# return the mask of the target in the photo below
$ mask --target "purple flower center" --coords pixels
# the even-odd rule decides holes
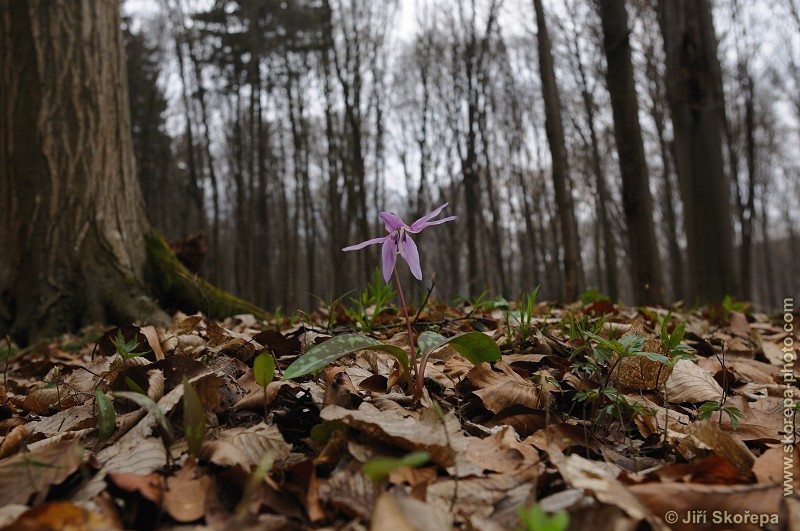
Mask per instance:
[[[405,229],[401,227],[392,232],[391,235],[392,240],[394,241],[396,245],[399,245],[400,241],[405,241],[407,236]],[[399,247],[398,250],[399,253]]]

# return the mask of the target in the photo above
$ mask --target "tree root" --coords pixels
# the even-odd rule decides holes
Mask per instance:
[[[238,298],[214,286],[189,272],[186,268],[175,256],[162,236],[152,231],[146,237],[147,257],[150,276],[149,281],[161,305],[166,309],[180,310],[186,313],[193,313],[200,311],[212,318],[220,319],[238,314],[250,314],[263,321],[269,317],[264,310],[248,302]]]

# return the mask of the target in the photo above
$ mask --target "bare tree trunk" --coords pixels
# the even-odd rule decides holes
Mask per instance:
[[[489,246],[494,259],[494,267],[500,286],[501,294],[509,295],[506,271],[506,261],[503,254],[501,223],[501,215],[497,203],[495,189],[496,185],[490,168],[492,164],[485,107],[479,114],[478,126],[481,134],[485,168],[485,177],[486,193],[492,218],[487,227],[489,238]],[[484,81],[481,85],[485,105],[489,98]]]
[[[339,163],[340,157],[334,121],[333,96],[330,80],[330,61],[328,52],[323,52],[323,63],[322,67],[323,83],[323,91],[325,99],[325,125],[327,145],[327,196],[328,218],[330,226],[329,243],[329,256],[336,257],[341,251],[342,245],[342,237],[346,235],[347,231],[342,225],[341,204],[338,182],[340,171]],[[332,259],[332,296],[337,296],[342,293],[344,284],[344,272],[342,266],[342,260]]]
[[[727,294],[738,292],[734,265],[730,205],[730,190],[722,162],[721,86],[719,64],[716,53],[716,40],[709,6],[706,0],[659,0],[659,20],[665,44],[667,71],[667,94],[672,113],[677,169],[682,191],[687,240],[689,271],[688,296],[701,302],[717,302]]]
[[[224,280],[223,261],[224,252],[222,248],[221,227],[221,211],[220,184],[216,173],[214,157],[211,152],[211,142],[208,111],[207,107],[205,89],[202,82],[202,75],[201,66],[193,51],[193,42],[186,40],[189,57],[193,66],[197,87],[197,97],[200,108],[200,120],[203,130],[205,155],[208,166],[208,173],[211,185],[213,218],[212,223],[211,267],[209,273],[209,281],[218,284]]]
[[[96,321],[131,320],[147,316],[162,319],[166,317],[144,293],[146,266],[145,235],[149,230],[133,158],[127,86],[117,1],[82,3],[65,0],[1,2],[0,7],[0,56],[5,58],[0,85],[0,106],[5,114],[0,122],[0,168],[4,175],[0,198],[0,244],[5,258],[0,262],[0,331],[24,342]]]
[[[626,219],[632,279],[635,303],[639,305],[663,303],[663,287],[652,213],[652,199],[649,186],[649,175],[645,157],[638,112],[638,105],[632,65],[627,16],[624,0],[599,0],[598,4],[604,35],[604,48],[607,61],[606,80],[613,109],[616,143],[622,180],[622,204]]]
[[[764,181],[761,195],[760,222],[762,245],[762,252],[764,263],[764,271],[766,294],[765,306],[769,306],[771,302],[777,300],[774,269],[771,247],[768,230],[767,197],[768,199],[767,188],[767,183]]]
[[[732,175],[737,182],[736,191],[736,200],[742,235],[740,255],[741,295],[742,300],[752,300],[752,251],[753,229],[755,214],[756,161],[755,124],[754,80],[747,70],[747,65],[741,65],[740,82],[744,90],[745,102],[745,136],[747,175],[746,195],[742,196],[738,180],[738,175]]]
[[[673,154],[665,133],[665,123],[666,119],[662,77],[657,70],[654,44],[650,42],[647,47],[645,53],[647,63],[646,70],[650,86],[651,105],[649,110],[656,129],[662,163],[661,187],[662,211],[667,227],[666,240],[670,266],[670,279],[673,299],[682,299],[684,290],[683,256],[678,239],[677,218],[673,197],[672,170],[671,172]]]
[[[198,218],[193,225],[189,218],[185,219],[182,231],[184,235],[188,234],[195,225],[202,230],[206,230],[207,222],[205,214],[205,200],[198,169],[193,121],[192,101],[189,93],[189,89],[182,50],[181,39],[175,29],[174,37],[179,76],[181,83],[181,99],[185,113],[185,136],[188,173],[187,192],[195,207]]]
[[[553,65],[550,40],[548,34],[541,0],[533,0],[536,13],[538,33],[537,34],[540,72],[545,109],[545,125],[552,158],[552,175],[555,193],[555,197],[561,228],[562,241],[564,252],[563,260],[564,270],[564,296],[567,301],[574,301],[582,288],[580,284],[581,268],[579,242],[572,195],[567,186],[567,157],[558,91]]]

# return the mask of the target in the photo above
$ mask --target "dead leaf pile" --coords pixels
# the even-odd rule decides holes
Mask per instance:
[[[797,490],[800,474],[795,417],[785,399],[798,400],[785,376],[787,369],[782,323],[763,314],[673,313],[668,323],[669,330],[686,321],[684,344],[695,349],[696,358],[669,366],[643,357],[610,359],[617,372],[587,364],[595,343],[575,331],[575,322],[601,323],[603,337],[642,336],[646,351],[670,356],[659,336],[663,308],[626,309],[605,302],[566,307],[537,305],[528,336],[507,313],[493,308],[436,306],[418,313],[415,331],[436,324],[444,335],[479,330],[497,341],[504,355],[500,361],[474,366],[448,348],[429,360],[424,397],[415,402],[392,356],[379,351],[346,356],[317,375],[292,381],[280,381],[281,373],[310,346],[355,326],[342,311],[331,317],[321,308],[306,323],[260,322],[246,315],[217,322],[200,315],[177,315],[170,329],[132,326],[87,331],[9,354],[0,391],[0,528],[5,529],[304,529],[325,528],[415,530],[520,528],[519,509],[538,503],[547,512],[568,511],[572,528],[720,529],[706,522],[671,521],[670,510],[682,518],[717,511],[775,516],[781,529],[800,511]],[[378,316],[369,336],[404,348],[407,338],[404,324],[392,309]],[[276,360],[276,378],[263,389],[253,377],[253,361],[264,351]],[[186,384],[194,390],[206,416],[184,415]],[[374,477],[365,465],[393,458],[404,463]],[[202,443],[191,450],[184,436],[198,421],[205,427]],[[421,466],[409,466],[400,458],[422,452]],[[103,397],[112,403],[113,419],[97,406]],[[113,422],[111,436],[100,437],[100,425]],[[727,528],[757,529],[747,521]],[[702,419],[709,403],[718,405]]]

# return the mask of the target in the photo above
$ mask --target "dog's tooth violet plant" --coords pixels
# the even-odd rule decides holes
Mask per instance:
[[[415,348],[414,336],[397,269],[397,257],[398,253],[406,262],[417,281],[423,279],[418,249],[409,234],[417,234],[427,227],[455,220],[456,215],[434,220],[449,203],[445,203],[408,226],[397,214],[382,211],[379,216],[384,222],[388,235],[345,247],[343,251],[359,250],[371,245],[382,244],[382,270],[384,281],[389,282],[390,276],[394,275],[407,328],[411,360],[403,349],[396,346],[384,344],[374,339],[354,334],[344,334],[312,347],[286,369],[283,379],[291,379],[309,374],[348,354],[364,350],[375,350],[387,352],[396,357],[408,381],[411,382],[411,367],[415,375],[414,394],[419,399],[423,391],[425,369],[429,355],[448,344],[473,364],[498,360],[501,356],[499,348],[493,339],[480,332],[472,332],[447,338],[431,331],[425,331],[419,337]]]

